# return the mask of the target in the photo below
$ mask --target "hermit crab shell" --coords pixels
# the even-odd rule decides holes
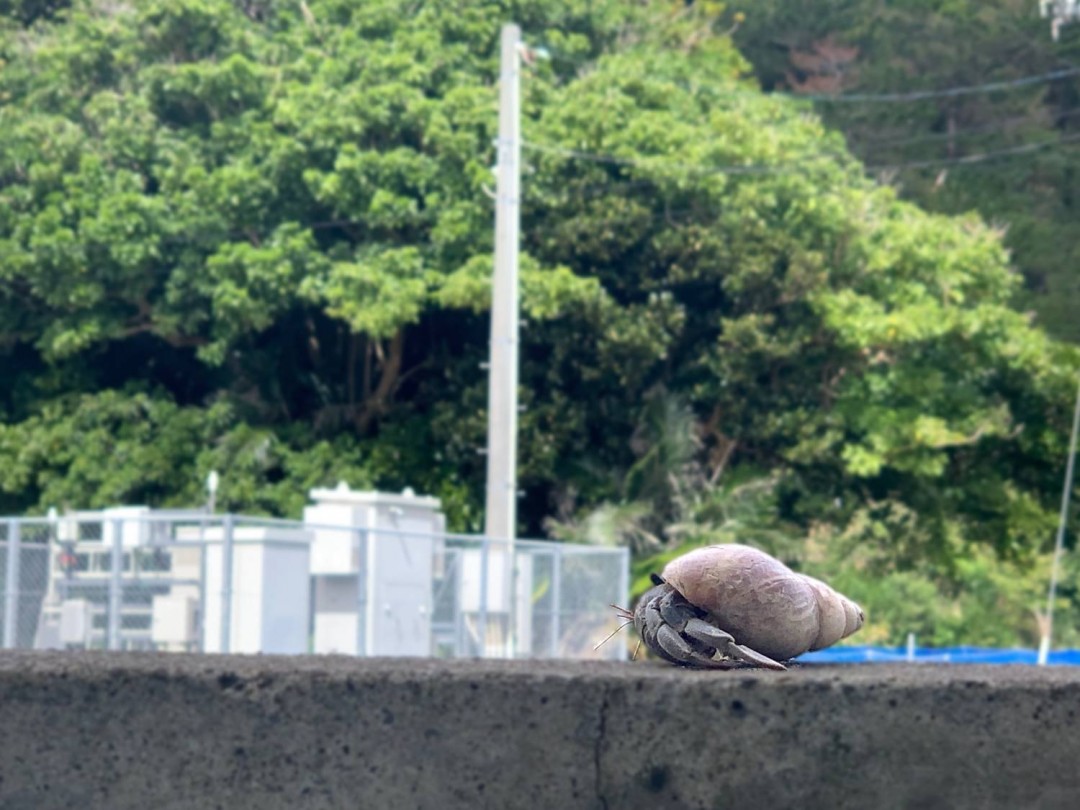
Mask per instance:
[[[697,549],[671,561],[662,571],[662,578],[692,604],[708,613],[708,621],[731,634],[737,642],[778,661],[789,659],[808,651],[824,648],[854,633],[863,625],[864,613],[858,605],[819,580],[794,572],[778,560],[759,550],[739,544],[724,544]]]

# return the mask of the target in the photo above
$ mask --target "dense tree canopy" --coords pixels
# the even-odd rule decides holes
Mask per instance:
[[[1010,306],[1019,285],[998,232],[978,220],[925,213],[872,180],[805,103],[761,94],[718,22],[719,7],[563,0],[523,3],[482,2],[145,0],[128,6],[85,0],[71,6],[22,4],[0,31],[0,505],[4,511],[128,503],[192,504],[209,469],[223,473],[218,502],[229,508],[296,515],[312,485],[409,486],[441,496],[455,528],[476,528],[480,523],[493,213],[491,198],[499,25],[512,18],[553,58],[533,60],[524,77],[526,170],[523,184],[521,530],[575,535],[607,514],[608,538],[636,532],[644,554],[657,545],[703,541],[746,526],[809,567],[842,558],[856,590],[891,589],[880,601],[898,604],[962,579],[970,559],[1036,573],[1052,531],[1077,361]]]

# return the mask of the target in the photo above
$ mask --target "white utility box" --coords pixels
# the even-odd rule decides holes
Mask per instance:
[[[121,544],[124,549],[129,549],[144,545],[148,542],[151,525],[147,519],[151,516],[151,509],[146,506],[122,506],[107,508],[99,512],[102,522],[102,543],[110,548],[114,541],[114,536],[119,528]]]
[[[161,594],[153,596],[152,607],[151,640],[159,649],[184,651],[194,648],[198,641],[198,629],[197,616],[198,600],[189,596],[181,596],[169,594]]]
[[[232,572],[228,644],[222,642],[225,526],[215,526],[206,528],[206,581],[204,631],[204,652],[299,654],[309,652],[310,596],[310,533],[305,530],[276,527],[237,527],[232,530]]]
[[[305,508],[304,520],[313,535],[312,568],[314,595],[314,653],[336,653],[375,656],[431,656],[434,556],[441,545],[446,523],[437,498],[417,496],[408,490],[401,494],[353,491],[343,484],[334,489],[316,489],[309,492],[314,504]]]
[[[83,599],[68,599],[62,601],[60,606],[59,641],[62,647],[68,645],[88,646],[93,632],[93,607],[90,601]]]

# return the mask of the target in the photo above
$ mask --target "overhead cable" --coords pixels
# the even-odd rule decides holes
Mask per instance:
[[[552,145],[523,141],[522,148],[531,151],[557,155],[573,159],[602,164],[629,166],[637,168],[667,168],[700,174],[751,175],[797,173],[804,171],[806,162],[810,160],[835,159],[846,157],[842,152],[819,152],[800,155],[797,162],[778,164],[753,164],[716,166],[670,161],[661,158],[625,158],[613,155],[590,152]],[[999,158],[1035,152],[1080,141],[1080,133],[1050,141],[1034,142],[1004,149],[971,154],[957,157],[877,165],[867,165],[863,167],[865,171],[889,171],[974,164]]]
[[[766,95],[828,103],[892,103],[918,101],[939,98],[948,98],[1007,90],[1041,84],[1080,75],[1080,67],[1073,66],[1043,73],[1006,80],[1000,80],[972,85],[955,86],[943,88],[884,93],[864,93],[810,94],[776,91],[763,93]],[[694,81],[697,86],[727,93],[753,92],[753,88],[721,88],[705,83]],[[554,61],[578,65],[597,64],[593,57],[577,60],[564,56],[553,56]]]
[[[977,85],[961,86],[935,90],[922,90],[905,92],[876,94],[864,93],[838,94],[781,94],[814,101],[837,103],[851,103],[874,102],[881,103],[913,101],[937,98],[953,97],[1004,90],[1044,83],[1072,76],[1080,75],[1080,68],[1068,68],[1041,74],[1010,80],[991,82]]]
[[[919,135],[910,135],[881,138],[869,138],[853,137],[852,133],[846,133],[852,146],[860,148],[873,147],[901,147],[909,145],[941,141],[955,141],[989,135],[1000,135],[1008,130],[1007,125],[1028,123],[1027,119],[1019,118],[999,119],[983,126],[955,130],[954,132],[935,132]],[[1054,116],[1053,124],[1059,124],[1080,114],[1080,107]]]

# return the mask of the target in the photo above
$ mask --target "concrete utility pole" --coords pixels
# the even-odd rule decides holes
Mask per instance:
[[[1064,540],[1073,485],[1078,432],[1080,432],[1080,387],[1078,387],[1069,447],[1059,520],[1052,565],[1051,579],[1047,599],[1047,608],[1045,616],[1045,629],[1040,644],[1037,661],[1038,665],[1046,665],[1052,642],[1054,603],[1058,584],[1061,557],[1063,552]]]
[[[482,553],[482,603],[485,607],[481,643],[486,651],[489,641],[488,607],[493,607],[503,620],[491,626],[501,627],[499,648],[506,657],[515,657],[513,596],[515,592],[515,548],[517,481],[516,473],[518,404],[519,298],[518,264],[520,212],[520,54],[521,30],[516,24],[506,24],[502,29],[499,92],[499,129],[497,145],[497,175],[494,270],[492,292],[489,374],[486,501],[485,508],[485,535],[500,542],[484,541]]]
[[[520,208],[520,65],[519,46],[522,33],[517,25],[507,24],[502,28],[501,43],[500,99],[495,230],[495,259],[492,296],[490,350],[485,531],[486,536],[513,541],[515,534],[517,488],[516,464],[518,401],[517,395],[519,326],[518,305],[518,263]]]

